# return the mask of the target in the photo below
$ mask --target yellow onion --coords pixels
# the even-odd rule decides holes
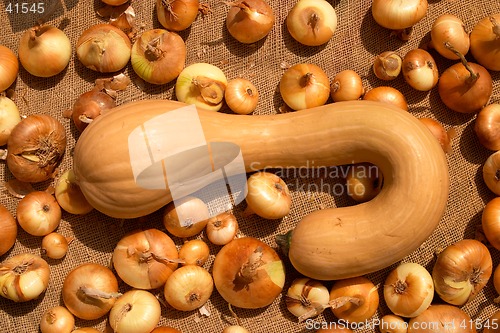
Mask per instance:
[[[203,266],[208,259],[210,254],[210,250],[206,242],[200,239],[193,239],[184,242],[180,248],[178,254],[181,261],[182,265],[194,265]]]
[[[375,21],[383,27],[393,30],[400,30],[412,27],[422,19],[426,15],[428,6],[427,0],[374,0],[372,4],[372,14]]]
[[[408,111],[408,106],[407,101],[405,97],[398,89],[388,86],[379,86],[374,88],[367,91],[363,96],[363,100],[377,101],[394,105],[402,109],[403,110]]]
[[[61,162],[66,146],[66,134],[64,126],[55,118],[49,115],[43,114],[34,114],[25,118],[14,127],[8,139],[8,145],[7,164],[14,177],[23,182],[40,182],[50,179]]]
[[[109,322],[114,332],[127,333],[149,333],[156,327],[160,320],[161,312],[160,304],[156,297],[148,291],[140,290],[130,290],[118,299],[112,308],[109,315]]]
[[[420,91],[430,91],[438,82],[439,74],[437,65],[434,59],[430,53],[422,49],[412,49],[404,57],[402,61],[402,70],[405,81],[413,88]]]
[[[373,65],[373,71],[375,75],[379,79],[388,81],[396,79],[399,75],[401,71],[402,67],[402,60],[400,56],[396,53],[392,51],[385,51],[378,55],[375,59]]]
[[[75,323],[75,319],[72,313],[63,306],[55,306],[45,311],[41,318],[40,325],[40,329],[41,333],[72,333],[74,328]]]
[[[229,81],[226,88],[224,98],[227,105],[232,111],[238,114],[249,114],[253,112],[256,108],[258,103],[259,95],[258,91],[254,84],[247,79],[241,78],[236,78]]]
[[[475,297],[485,286],[492,274],[492,259],[489,251],[487,247],[479,241],[472,239],[464,239],[450,245],[440,252],[433,267],[432,274],[436,292],[444,302],[454,305],[461,306],[475,298]]]
[[[211,274],[205,269],[197,265],[186,265],[176,269],[167,280],[164,287],[164,296],[169,305],[180,311],[191,311],[202,307],[208,300],[212,293],[214,284]]]
[[[178,76],[185,66],[186,54],[186,47],[183,39],[177,33],[168,31],[163,29],[152,29],[145,32],[134,42],[131,53],[131,62],[135,73],[145,81],[154,84],[165,84],[174,80]]]
[[[11,133],[14,127],[21,121],[21,117],[18,109],[16,105],[12,100],[5,96],[0,96],[0,147],[6,144]]]
[[[375,165],[368,163],[359,163],[350,166],[349,171],[346,177],[347,191],[348,196],[358,202],[365,202],[371,200],[379,193],[382,188],[383,182],[383,177],[379,169]]]
[[[14,245],[16,241],[17,237],[17,232],[18,230],[16,221],[8,209],[4,205],[0,204],[0,229],[2,232],[0,235],[0,256],[1,256],[10,250]]]
[[[358,73],[352,70],[343,70],[336,74],[331,83],[330,88],[330,93],[333,100],[335,102],[354,100],[359,100],[364,93],[364,89],[363,85],[362,80]]]
[[[206,235],[210,242],[216,245],[224,245],[228,243],[234,239],[238,231],[238,222],[236,218],[232,213],[228,212],[224,212],[208,219],[206,227]]]
[[[58,203],[66,212],[73,214],[79,215],[83,215],[88,213],[93,210],[93,207],[89,204],[76,181],[76,177],[71,169],[70,169],[63,172],[63,173],[58,179],[56,183],[55,190],[55,196]]]
[[[42,26],[37,26],[26,31],[21,37],[19,44],[19,58],[22,65],[30,74],[40,77],[50,77],[59,74],[68,66],[72,53],[72,47],[69,39],[63,31],[53,26],[47,25]]]
[[[284,101],[291,109],[296,110],[311,108],[325,104],[330,95],[330,83],[327,75],[320,67],[314,64],[304,63],[300,63],[292,66],[285,71],[280,79],[279,88],[280,93]]]
[[[44,236],[52,232],[59,226],[61,219],[61,209],[53,195],[45,191],[32,191],[23,197],[19,202],[16,209],[16,217],[21,228],[29,234],[35,236]]]
[[[263,171],[259,171],[251,175],[247,181],[247,194],[245,199],[247,204],[244,214],[247,215],[255,214],[266,219],[277,219],[282,218],[290,212],[291,202],[291,196],[287,185],[280,177],[272,173]]]
[[[19,63],[17,58],[13,51],[6,46],[0,45],[0,92],[7,90],[14,82],[16,80],[19,69]]]
[[[80,36],[77,42],[76,49],[77,56],[81,63],[88,68],[95,71],[105,73],[119,71],[127,65],[131,55],[131,42],[127,35],[120,29],[110,24],[96,24],[84,31]]]
[[[299,323],[309,318],[315,317],[323,312],[326,307],[327,309],[330,299],[329,292],[325,285],[319,281],[304,277],[298,278],[293,281],[287,291],[285,302],[288,310],[299,319]]]
[[[455,306],[444,304],[433,304],[418,316],[411,319],[408,324],[408,333],[476,333],[475,323],[465,311]]]
[[[500,249],[500,197],[495,197],[487,203],[483,209],[482,216],[482,229],[485,236],[489,243],[496,249]]]
[[[237,0],[234,2],[227,2],[230,6],[226,19],[226,26],[230,34],[237,40],[242,43],[249,44],[257,42],[267,36],[273,27],[275,20],[275,16],[272,8],[265,0]]]
[[[486,17],[477,22],[470,34],[470,50],[473,56],[479,64],[490,70],[496,71],[500,71],[500,12]]]
[[[500,196],[500,151],[496,151],[489,156],[483,166],[482,174],[483,176],[483,180],[487,187],[494,193],[498,196]]]
[[[474,125],[474,130],[480,143],[486,148],[490,150],[495,151],[500,150],[500,103],[494,103],[486,106],[480,110],[476,117]]]
[[[0,264],[0,295],[16,302],[26,302],[37,298],[47,289],[49,282],[50,269],[48,263],[39,256],[28,253],[16,255]]]
[[[166,29],[170,31],[181,31],[187,29],[195,20],[198,14],[200,5],[199,0],[156,0],[156,9],[158,21]]]
[[[443,14],[436,19],[433,24],[431,30],[431,44],[434,49],[445,58],[455,60],[460,58],[448,48],[444,45],[447,43],[451,44],[458,51],[464,55],[468,53],[470,45],[470,41],[468,33],[465,30],[464,24],[460,18],[452,14]]]

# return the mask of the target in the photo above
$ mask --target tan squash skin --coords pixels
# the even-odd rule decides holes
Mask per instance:
[[[384,177],[384,187],[375,199],[355,206],[320,210],[304,217],[293,231],[288,258],[299,272],[311,278],[329,280],[358,276],[384,268],[398,261],[412,252],[426,240],[440,221],[446,207],[449,189],[447,161],[442,149],[429,130],[412,115],[390,105],[368,101],[351,101],[331,104],[312,109],[276,115],[248,116],[198,111],[207,142],[225,141],[239,144],[248,172],[257,168],[303,166],[309,161],[309,165],[328,166],[367,162],[378,165]],[[172,200],[168,190],[145,190],[135,185],[129,163],[127,139],[129,133],[149,118],[184,105],[173,101],[147,100],[122,105],[97,118],[82,134],[77,143],[74,154],[74,170],[80,186],[88,201],[98,210],[110,216],[121,218],[132,218],[152,213]]]

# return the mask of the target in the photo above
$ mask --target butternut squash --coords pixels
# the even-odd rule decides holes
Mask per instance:
[[[329,280],[358,276],[384,268],[398,261],[415,250],[428,238],[440,221],[446,207],[449,189],[449,178],[446,158],[439,144],[428,129],[409,113],[390,105],[369,101],[350,101],[330,104],[312,109],[277,115],[250,116],[215,113],[198,109],[199,122],[209,148],[220,142],[232,143],[240,148],[247,172],[272,167],[330,166],[366,162],[377,165],[384,176],[384,185],[380,193],[371,201],[353,206],[319,210],[305,216],[289,235],[289,259],[299,272],[311,278]],[[186,105],[172,101],[148,100],[128,103],[111,110],[97,119],[83,132],[76,145],[74,153],[74,171],[81,189],[88,201],[98,210],[110,216],[120,218],[133,218],[151,213],[170,202],[172,198],[167,181],[163,188],[149,189],[137,184],[130,158],[129,134],[147,121]],[[184,179],[198,178],[198,161],[194,159],[182,169]],[[172,135],[181,135],[187,129],[180,124],[176,127],[169,126]]]

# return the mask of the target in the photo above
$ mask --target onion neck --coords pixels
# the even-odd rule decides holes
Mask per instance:
[[[314,75],[313,73],[309,72],[307,73],[301,77],[300,82],[301,83],[299,83],[301,87],[306,87],[311,84],[313,83]]]
[[[461,62],[470,74],[469,78],[465,82],[471,86],[479,79],[479,73],[474,72],[474,71],[462,53],[458,51],[455,47],[448,42],[445,42],[445,47],[455,54],[455,55],[459,57]]]
[[[492,29],[492,31],[496,36],[497,41],[499,38],[500,40],[500,25],[493,16],[490,16],[489,19],[493,26]]]
[[[159,45],[161,45],[162,40],[162,36],[158,36],[150,41],[146,46],[144,53],[147,60],[152,61],[156,61],[162,57],[164,52],[160,49]]]
[[[313,31],[317,30],[319,23],[320,18],[318,14],[314,12],[310,15],[308,20],[307,25],[310,26]]]
[[[16,266],[12,269],[12,272],[17,275],[21,275],[28,271],[30,266],[35,262],[33,261],[35,260],[31,259],[27,261],[24,261],[20,264]]]

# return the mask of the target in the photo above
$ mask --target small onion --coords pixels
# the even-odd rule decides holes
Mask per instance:
[[[271,304],[282,292],[285,281],[285,269],[283,263],[275,250],[260,240],[252,237],[243,237],[235,239],[220,249],[215,258],[212,268],[213,279],[218,292],[228,303],[241,308],[252,309],[262,308]]]
[[[21,117],[18,109],[16,105],[12,100],[5,96],[0,96],[0,146],[6,145],[9,137],[14,127],[21,121]]]
[[[22,65],[30,74],[40,77],[50,77],[59,74],[68,66],[72,53],[71,42],[65,33],[61,30],[53,26],[47,25],[32,28],[26,31],[21,37],[19,44],[19,58]]]
[[[200,308],[205,304],[212,294],[214,284],[211,274],[205,269],[196,265],[186,265],[176,269],[167,280],[164,287],[164,296],[169,305],[180,311],[191,311]]]
[[[451,44],[459,52],[464,55],[468,53],[470,45],[470,41],[468,33],[465,30],[465,26],[461,19],[454,15],[450,14],[443,14],[436,19],[433,24],[431,30],[431,44],[434,49],[445,58],[455,60],[460,59],[457,55],[451,51],[444,45],[447,43]]]
[[[385,51],[376,56],[373,65],[373,70],[376,77],[382,80],[387,81],[396,79],[399,75],[401,71],[402,67],[402,60],[400,56],[396,53],[392,51]]]
[[[365,277],[361,276],[357,277],[338,280],[334,283],[330,291],[330,304],[333,314],[338,318],[351,323],[358,323],[365,322],[375,314],[379,305],[379,297],[377,288],[372,281]]]
[[[450,154],[452,151],[452,139],[456,136],[456,132],[453,128],[447,131],[445,129],[441,123],[434,119],[430,118],[418,118],[432,133],[435,136],[442,148],[445,153]]]
[[[192,196],[188,196],[181,199],[176,200],[168,204],[164,210],[163,219],[163,223],[168,232],[174,236],[184,238],[198,235],[205,227],[208,221],[209,215],[208,206],[200,199]]]
[[[170,31],[181,31],[187,29],[196,20],[200,5],[199,0],[156,0],[156,8],[158,21],[164,28]]]
[[[8,252],[14,245],[16,241],[18,229],[16,221],[8,209],[4,205],[0,204],[0,229],[2,232],[0,235],[0,256]]]
[[[56,119],[49,115],[41,114],[27,116],[14,127],[10,135],[7,143],[8,147],[7,164],[14,177],[23,182],[41,182],[50,179],[53,175],[57,166],[59,166],[66,148],[66,134],[64,126]]]
[[[61,209],[54,196],[47,192],[43,191],[34,191],[29,193],[20,200],[17,206],[16,213],[17,220],[22,229],[31,235],[38,236],[44,236],[54,231],[59,226],[61,219]]]
[[[298,318],[299,322],[301,322],[309,318],[317,316],[323,312],[326,307],[327,309],[330,299],[330,293],[323,283],[312,279],[303,277],[304,278],[298,278],[293,281],[287,291],[285,302],[287,309]]]
[[[433,267],[432,274],[436,292],[444,302],[454,305],[461,306],[470,301],[482,290],[488,281],[492,273],[492,259],[489,251],[487,247],[479,241],[472,239],[464,239],[447,246],[443,251],[439,253],[436,261]]]
[[[482,66],[475,63],[468,62],[457,50],[456,54],[461,57],[461,62],[448,67],[441,75],[438,85],[438,93],[443,103],[451,110],[462,113],[473,113],[477,112],[487,104],[491,96],[493,88],[492,78],[487,69]],[[451,45],[447,44],[447,47],[456,51]]]
[[[475,323],[465,311],[455,306],[444,304],[436,304],[432,305],[418,316],[411,319],[408,324],[408,333],[476,333]]]
[[[92,89],[92,90],[84,93],[79,96],[73,105],[72,110],[72,119],[77,129],[81,132],[96,118],[106,111],[116,106],[116,100],[103,91],[96,89]]]
[[[430,53],[422,49],[412,49],[404,57],[402,63],[402,70],[405,81],[413,88],[420,91],[429,91],[438,83],[439,75],[437,64]]]
[[[269,172],[260,171],[253,174],[247,179],[247,193],[246,198],[247,207],[245,211],[245,215],[255,214],[266,219],[279,219],[284,217],[290,212],[291,202],[291,197],[287,184],[278,176]]]
[[[206,63],[195,63],[184,68],[179,75],[176,81],[175,88],[176,99],[187,104],[193,104],[204,109],[215,111],[219,111],[223,104],[225,90],[228,83],[225,75],[221,69],[216,66]]]
[[[43,237],[41,247],[41,253],[52,259],[60,259],[64,257],[67,253],[70,241],[62,235],[58,233],[53,232]]]
[[[182,262],[183,265],[194,265],[203,266],[209,258],[210,252],[208,245],[204,241],[200,239],[194,239],[185,242],[181,247],[178,254],[179,258]]]
[[[371,9],[374,20],[383,27],[393,30],[400,30],[412,27],[422,19],[426,15],[428,6],[427,0],[374,0]]]
[[[154,295],[147,291],[141,290],[130,290],[118,299],[112,308],[109,315],[109,322],[114,332],[127,333],[149,333],[159,324],[161,313],[161,309],[159,301]]]
[[[72,313],[62,306],[56,306],[47,310],[46,310],[42,316],[40,323],[40,329],[41,333],[72,333],[74,328],[75,323],[75,319]]]
[[[318,46],[327,43],[333,35],[337,27],[337,15],[335,10],[329,2],[322,0],[298,0],[288,14],[286,20],[287,29],[293,38],[302,44],[309,46]]]
[[[118,293],[118,282],[112,271],[108,268],[102,265],[94,263],[84,263],[76,267],[68,273],[63,282],[62,293],[63,302],[70,312],[77,317],[86,320],[92,320],[100,318],[109,312],[117,299],[122,294]]]
[[[77,57],[83,65],[92,70],[99,72],[106,73],[118,71],[125,67],[130,59],[131,51],[131,42],[127,35],[120,29],[110,24],[96,24],[84,31],[80,36],[77,42],[76,49]]]
[[[380,86],[367,91],[363,96],[363,100],[368,100],[381,102],[391,104],[397,106],[403,110],[408,111],[408,105],[405,97],[398,89],[388,86]]]
[[[145,81],[150,83],[159,85],[168,83],[176,79],[185,66],[186,56],[186,46],[183,39],[177,33],[168,31],[163,29],[153,29],[144,32],[133,44],[131,54],[131,62],[135,73]]]
[[[483,166],[483,180],[487,187],[494,193],[498,196],[500,196],[500,151],[496,151],[489,156]]]
[[[426,268],[421,265],[416,263],[409,262],[401,264],[390,272],[384,283],[384,299],[386,304],[393,314],[403,317],[417,317],[429,307],[434,297],[434,289],[433,280],[431,275]]]
[[[486,106],[480,110],[476,117],[474,125],[474,130],[480,143],[486,148],[490,150],[495,151],[500,150],[500,104],[494,103]]]
[[[374,198],[381,190],[383,183],[383,178],[379,170],[375,165],[367,163],[361,163],[350,166],[349,171],[346,177],[347,193],[349,197],[358,202],[365,202]]]
[[[364,93],[364,89],[361,77],[355,71],[351,70],[343,70],[335,75],[331,83],[330,88],[330,94],[334,102],[346,101],[353,100],[359,100]]]
[[[387,315],[385,315],[381,318],[380,319],[380,323],[378,328],[380,332],[381,333],[407,333],[408,328],[408,324],[401,317],[391,314]]]
[[[484,18],[477,22],[470,34],[470,50],[473,56],[479,64],[490,70],[496,71],[500,71],[500,13],[497,13]]]
[[[275,16],[272,8],[265,0],[236,0],[236,2],[229,2],[230,8],[227,14],[226,21],[226,26],[232,37],[242,43],[249,44],[257,42],[267,36],[271,30],[275,22]]]
[[[0,264],[0,295],[16,302],[26,302],[37,298],[47,289],[49,282],[50,269],[48,263],[39,256],[28,253],[16,255]]]
[[[285,71],[280,79],[279,88],[280,93],[285,103],[293,110],[298,110],[311,108],[325,104],[330,95],[330,83],[327,75],[321,68],[314,64],[302,63],[291,66]]]
[[[495,197],[487,203],[483,209],[482,216],[482,229],[485,236],[489,243],[496,249],[500,249],[500,197]]]
[[[216,245],[224,245],[228,243],[234,239],[238,231],[238,222],[236,218],[232,213],[228,212],[224,212],[212,217],[207,221],[206,230],[206,235],[210,242]]]
[[[236,78],[229,81],[226,88],[224,98],[227,105],[232,111],[238,114],[249,114],[253,112],[256,108],[258,103],[259,98],[259,94],[256,87],[249,80],[242,78]]]
[[[6,46],[0,45],[0,93],[6,90],[13,84],[17,77],[19,69],[19,63],[17,58],[15,54]]]
[[[76,177],[72,169],[68,169],[58,179],[56,183],[55,190],[55,196],[58,203],[61,207],[63,209],[67,212],[78,215],[83,215],[88,213],[94,209],[88,202],[84,196],[76,180]]]
[[[126,283],[134,288],[145,289],[153,289],[161,287],[178,266],[178,251],[172,239],[166,234],[156,229],[143,230],[134,231],[124,236],[117,244],[113,252],[113,265],[119,277]]]

